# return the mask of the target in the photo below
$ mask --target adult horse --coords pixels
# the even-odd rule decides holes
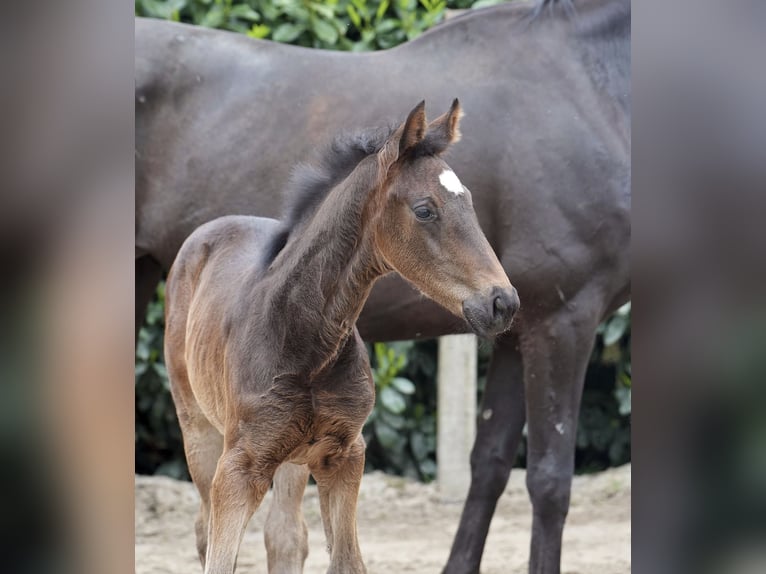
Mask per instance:
[[[279,215],[282,189],[295,160],[308,156],[326,134],[376,123],[379,117],[392,117],[411,101],[424,98],[446,108],[445,93],[456,94],[471,113],[463,120],[460,153],[447,159],[473,193],[474,206],[484,232],[518,290],[523,305],[511,332],[496,341],[471,462],[471,485],[445,573],[477,572],[495,503],[506,485],[525,421],[528,427],[527,484],[533,506],[530,573],[559,573],[562,530],[569,505],[577,418],[585,371],[599,322],[629,297],[630,187],[630,5],[628,0],[584,0],[574,5],[512,3],[465,14],[401,46],[381,52],[356,54],[303,49],[221,32],[156,21],[136,21],[136,222],[137,324],[163,270],[169,267],[183,240],[201,223],[225,214]],[[398,278],[383,279],[375,286],[357,324],[367,340],[405,339],[468,331],[467,325],[427,301]]]

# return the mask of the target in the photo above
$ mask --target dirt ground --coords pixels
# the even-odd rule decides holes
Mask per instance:
[[[425,485],[378,473],[366,474],[362,482],[358,516],[360,545],[369,574],[415,573],[438,574],[446,561],[461,509],[461,504],[441,502],[436,484]],[[598,474],[575,477],[570,511],[565,530],[562,571],[566,574],[622,574],[630,572],[630,511],[631,477],[630,464]],[[135,490],[136,574],[187,574],[201,571],[195,550],[194,527],[198,496],[192,484],[163,477],[137,476]],[[515,469],[493,519],[482,564],[482,574],[526,574],[531,518],[531,509],[524,484],[524,471]],[[306,574],[324,574],[329,563],[325,547],[316,488],[308,486],[304,501],[304,510],[309,528],[310,551],[305,568]],[[237,572],[253,574],[267,574],[262,528],[270,498],[267,498],[250,523],[240,550]]]

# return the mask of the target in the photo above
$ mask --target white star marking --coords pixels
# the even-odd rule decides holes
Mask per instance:
[[[464,189],[462,184],[456,175],[452,170],[445,170],[439,175],[439,180],[442,186],[455,195],[460,195],[464,194]]]

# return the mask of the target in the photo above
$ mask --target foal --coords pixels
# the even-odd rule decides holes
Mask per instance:
[[[467,321],[478,335],[491,336],[509,328],[519,298],[479,227],[468,192],[440,156],[458,137],[460,106],[456,99],[449,111],[428,126],[422,101],[396,131],[371,133],[333,146],[323,168],[308,172],[285,228],[268,219],[239,216],[221,218],[199,227],[182,246],[167,281],[165,354],[190,472],[202,499],[196,526],[198,550],[205,574],[232,574],[245,525],[259,505],[279,468],[278,490],[265,528],[270,572],[300,572],[307,553],[305,523],[281,503],[285,483],[303,489],[309,470],[316,480],[333,573],[365,573],[356,535],[356,502],[364,464],[364,442],[360,431],[374,403],[374,388],[365,348],[354,324],[376,278],[396,270],[427,295]]]

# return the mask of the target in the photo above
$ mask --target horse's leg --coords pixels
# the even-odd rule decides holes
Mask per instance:
[[[198,555],[204,571],[205,567],[210,505],[210,491],[217,465],[223,450],[223,436],[207,419],[199,406],[191,388],[185,363],[182,352],[171,352],[171,348],[175,349],[173,343],[183,336],[183,332],[179,330],[179,323],[171,320],[166,331],[166,364],[179,423],[182,433],[184,450],[190,475],[200,495],[200,506],[195,523],[196,540]]]
[[[135,301],[135,341],[137,342],[139,332],[144,321],[147,307],[153,296],[158,283],[162,276],[162,268],[159,263],[149,256],[146,255],[135,259],[135,286],[136,290]]]
[[[527,485],[533,507],[533,519],[529,570],[530,574],[558,574],[560,570],[561,547],[563,527],[569,507],[571,484],[574,468],[574,454],[579,408],[585,373],[593,345],[600,312],[595,301],[581,297],[569,307],[546,319],[529,324],[529,328],[522,336],[522,345],[528,426]]]
[[[247,523],[260,504],[269,488],[275,469],[266,467],[241,445],[236,443],[225,446],[225,451],[219,460],[211,487],[210,504],[210,514],[205,574],[233,574],[240,545]]]
[[[300,574],[303,570],[303,565],[308,554],[308,533],[302,510],[302,501],[309,474],[308,466],[289,463],[283,463],[276,471],[273,482],[273,498],[265,524],[264,535],[267,552],[269,574]]]
[[[320,512],[321,516],[326,539],[326,546],[328,553],[332,554],[332,544],[333,538],[332,525],[330,519],[330,513],[329,494],[326,489],[318,489],[318,493],[320,508]]]
[[[200,506],[195,523],[196,542],[198,553],[203,571],[205,567],[210,509],[210,491],[217,464],[223,450],[223,437],[204,417],[198,409],[192,416],[187,412],[179,413],[179,422],[184,440],[184,448],[189,471],[193,481],[200,495]]]
[[[517,337],[506,337],[496,344],[490,365],[478,423],[477,434],[471,456],[472,477],[469,491],[447,565],[444,570],[445,574],[462,574],[478,572],[488,530],[499,497],[505,489],[515,457],[525,420],[524,386],[521,357]]]
[[[327,574],[365,574],[366,570],[362,560],[357,537],[356,510],[360,484],[364,468],[365,444],[361,434],[342,458],[336,459],[324,457],[317,465],[311,467],[311,471],[317,482],[320,498],[327,496],[323,505],[323,521],[325,521],[325,531],[331,535],[327,542],[330,550],[330,566]]]

